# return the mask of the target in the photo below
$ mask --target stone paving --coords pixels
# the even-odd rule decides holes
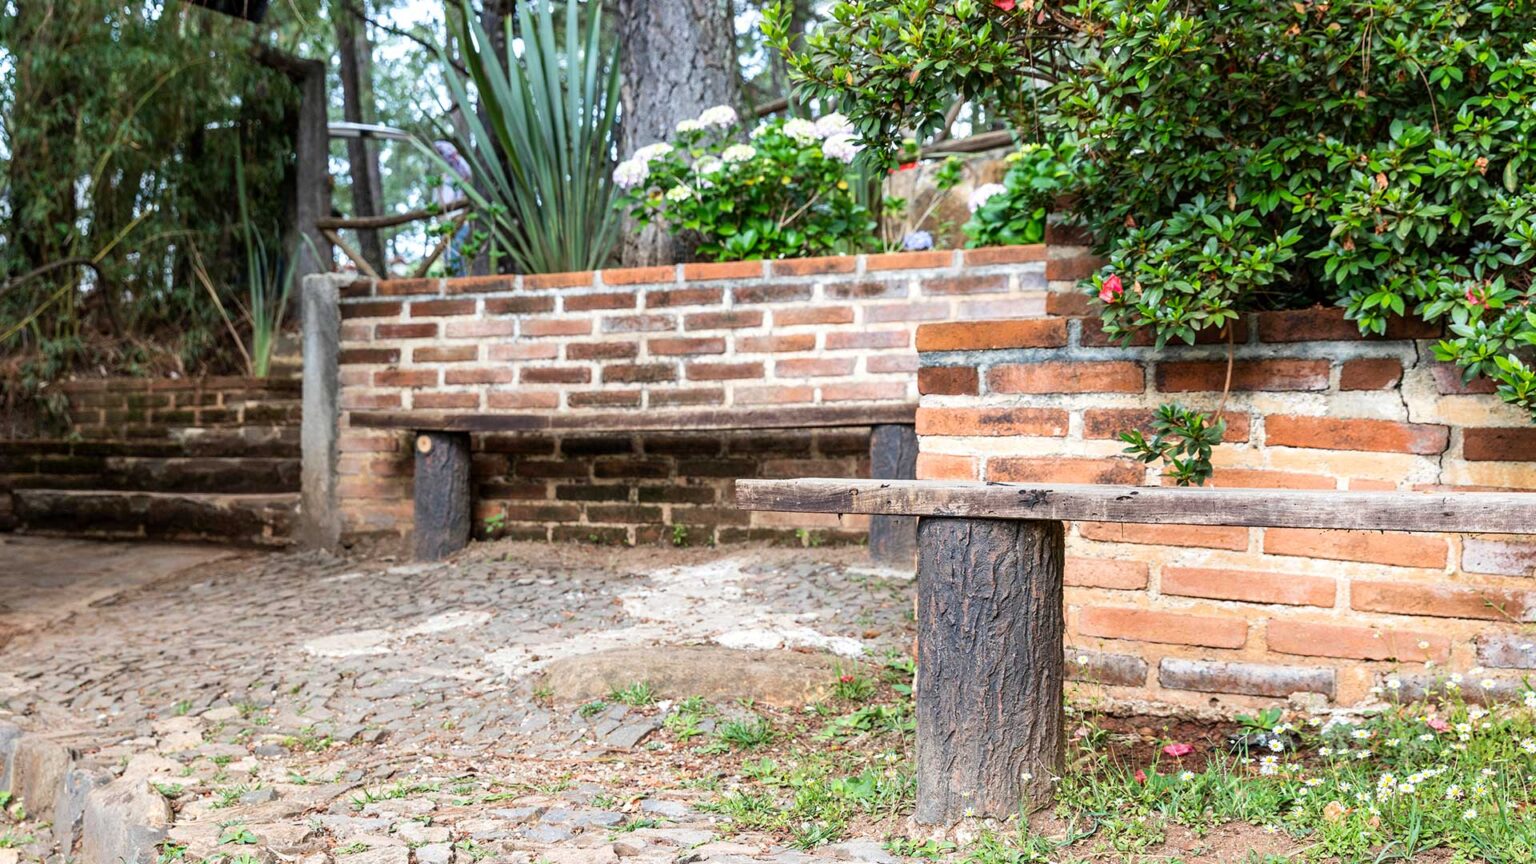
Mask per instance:
[[[791,717],[861,659],[898,652],[910,646],[911,574],[870,570],[860,549],[628,549],[500,543],[477,544],[450,564],[414,564],[311,553],[229,555],[95,603],[0,646],[0,718],[70,746],[85,762],[156,790],[175,810],[160,859],[366,864],[451,864],[455,862],[714,862],[842,860],[891,861],[876,829],[806,853],[788,847],[783,837],[737,832],[706,806],[741,766],[730,754],[709,754],[662,723],[685,696],[703,696],[717,706],[703,726],[756,715]],[[0,819],[0,864],[64,857],[48,825],[16,811]],[[622,703],[601,694],[641,681],[654,688]]]

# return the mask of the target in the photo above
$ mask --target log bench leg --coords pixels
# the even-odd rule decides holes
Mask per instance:
[[[1062,522],[923,517],[918,525],[918,648],[916,694],[917,823],[946,826],[968,816],[1003,818],[1049,803],[1064,761],[1063,710],[1064,642],[1063,587],[1064,527]]]
[[[870,447],[872,479],[915,479],[918,441],[914,425],[886,424],[873,427]],[[876,515],[870,518],[869,545],[871,558],[874,563],[890,567],[911,568],[916,557],[917,517]]]
[[[470,471],[470,435],[465,432],[422,431],[415,436],[414,517],[414,555],[418,561],[437,561],[465,547],[470,537],[471,518]]]

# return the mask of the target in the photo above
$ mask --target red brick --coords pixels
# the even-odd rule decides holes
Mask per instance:
[[[760,386],[736,386],[733,391],[735,404],[776,404],[809,403],[815,400],[815,387],[808,385],[789,385],[776,384]],[[756,377],[754,374],[745,377]]]
[[[428,346],[415,348],[412,353],[412,362],[419,363],[443,363],[474,362],[478,357],[478,347],[474,345],[462,345],[460,346]]]
[[[1235,391],[1313,391],[1329,389],[1329,363],[1325,360],[1273,359],[1265,360],[1238,361],[1233,364],[1230,388]],[[1176,361],[1158,363],[1156,373],[1157,388],[1164,392],[1217,392],[1222,390],[1227,373],[1226,361]]]
[[[344,410],[374,410],[390,408],[399,408],[402,404],[402,394],[398,392],[370,393],[351,391],[343,391],[341,405]]]
[[[591,381],[591,370],[586,367],[577,367],[557,366],[555,367],[524,367],[520,372],[520,380],[524,383],[565,384],[585,384]]]
[[[1066,435],[1069,415],[1065,410],[1042,408],[939,408],[923,407],[918,410],[916,417],[916,429],[919,436],[1031,436],[1060,437]]]
[[[824,291],[827,298],[843,300],[849,299],[864,300],[905,298],[910,294],[910,288],[907,282],[890,280],[884,281],[834,282],[826,284]]]
[[[515,290],[515,277],[510,275],[489,275],[482,276],[453,278],[445,281],[444,287],[448,293],[456,294],[479,293],[507,293]]]
[[[809,333],[804,334],[757,336],[737,336],[735,344],[737,354],[805,352],[815,350],[817,335]]]
[[[676,281],[677,276],[676,267],[671,265],[605,270],[601,272],[601,284],[614,286],[623,285],[669,283]]]
[[[1107,686],[1141,687],[1146,685],[1148,665],[1145,659],[1132,655],[1094,652],[1068,647],[1065,652],[1066,676],[1069,680]]]
[[[1319,693],[1330,699],[1335,695],[1336,673],[1332,667],[1296,667],[1240,662],[1211,661],[1180,658],[1163,658],[1159,663],[1158,684],[1165,689],[1184,690],[1209,693],[1225,693],[1276,698],[1285,698],[1297,693]]]
[[[1091,307],[1091,297],[1084,293],[1072,293],[1053,291],[1045,295],[1045,314],[1052,316],[1065,317],[1080,317],[1088,314]]]
[[[1149,567],[1145,562],[1095,558],[1088,558],[1071,556],[1065,560],[1064,584],[1068,586],[1125,590],[1141,590],[1146,588],[1149,580]]]
[[[439,317],[471,315],[476,313],[478,301],[471,299],[415,301],[410,304],[410,317],[414,318],[425,317]]]
[[[1019,320],[925,324],[918,327],[916,340],[918,352],[985,350],[1020,348],[1052,348],[1065,346],[1067,342],[1066,321],[1058,319],[1023,319]]]
[[[1322,558],[1332,560],[1354,561],[1399,566],[1440,569],[1446,566],[1449,547],[1443,538],[1395,533],[1291,528],[1266,528],[1262,547],[1267,554]]]
[[[880,303],[864,307],[864,323],[883,323],[948,320],[951,315],[950,304],[946,301],[897,303]]]
[[[872,374],[898,373],[909,376],[915,375],[919,369],[919,359],[916,354],[905,353],[901,354],[873,354],[866,357],[865,365],[866,371]]]
[[[436,294],[440,293],[440,279],[394,279],[386,280],[376,283],[375,294],[379,296],[400,296]]]
[[[954,316],[956,320],[972,321],[1030,319],[1037,319],[1045,315],[1045,303],[1042,295],[1031,293],[985,299],[963,299],[956,303],[957,310]]]
[[[1152,425],[1157,413],[1154,409],[1091,409],[1083,411],[1084,426],[1082,435],[1086,439],[1117,439],[1122,431],[1138,430],[1149,436],[1153,433]],[[1224,412],[1223,416],[1227,423],[1224,443],[1241,443],[1249,440],[1250,430],[1250,418],[1246,413]]]
[[[635,309],[638,299],[634,293],[623,293],[607,293],[568,295],[563,298],[564,312],[576,312],[596,310]]]
[[[1403,370],[1400,360],[1388,358],[1369,358],[1346,361],[1341,368],[1340,381],[1340,389],[1344,391],[1377,390],[1385,390],[1397,387],[1401,382]]]
[[[1403,615],[1508,621],[1528,623],[1536,619],[1536,592],[1513,589],[1484,588],[1455,585],[1368,581],[1354,580],[1351,585],[1351,608],[1361,611],[1379,612]]]
[[[413,408],[420,409],[475,409],[479,407],[481,395],[477,392],[446,392],[434,391],[418,393],[413,396]]]
[[[1152,545],[1210,548],[1244,551],[1248,548],[1248,529],[1243,527],[1136,524],[1081,522],[1078,529],[1083,538],[1100,541]]]
[[[1260,313],[1259,317],[1259,341],[1270,342],[1352,341],[1369,338],[1361,334],[1357,323],[1345,319],[1343,309],[1334,307],[1314,307],[1307,309]],[[1385,339],[1422,339],[1437,338],[1442,333],[1440,325],[1417,318],[1394,317],[1389,319]]]
[[[666,407],[711,405],[719,405],[724,403],[724,390],[720,388],[692,388],[690,389],[657,389],[649,392],[649,407],[655,408]]]
[[[447,369],[444,373],[444,381],[446,385],[483,385],[512,383],[515,378],[513,369],[506,367],[485,367],[469,369],[459,368]]]
[[[1107,263],[1104,259],[1085,253],[1065,257],[1049,258],[1046,263],[1046,278],[1051,281],[1075,281],[1087,279],[1097,272]]]
[[[1078,616],[1078,631],[1084,635],[1102,638],[1121,639],[1170,644],[1182,644],[1216,648],[1241,648],[1246,641],[1248,628],[1245,620],[1173,613],[1130,608],[1100,607],[1083,607]]]
[[[921,289],[924,295],[931,296],[964,295],[969,294],[993,294],[1006,293],[1008,289],[1008,276],[998,275],[965,275],[953,277],[937,278],[924,280]]]
[[[862,383],[826,384],[821,386],[821,398],[827,402],[872,401],[897,401],[907,399],[907,385],[903,382],[878,383],[874,382],[860,382]]]
[[[1536,428],[1527,426],[1502,428],[1471,428],[1463,430],[1463,455],[1467,461],[1518,461],[1525,462],[1536,461]]]
[[[565,360],[587,360],[626,359],[635,357],[638,352],[638,344],[628,341],[606,341],[608,342],[572,343],[565,345]]]
[[[572,408],[595,407],[641,407],[642,391],[636,390],[601,390],[595,391],[572,392],[567,395],[567,405]]]
[[[1064,361],[996,366],[989,370],[987,378],[989,390],[999,393],[1083,393],[1140,392],[1144,390],[1143,368],[1137,363],[1125,361],[1082,362]]]
[[[1489,394],[1497,392],[1497,387],[1493,381],[1481,376],[1475,377],[1470,381],[1463,381],[1463,371],[1454,364],[1435,362],[1430,364],[1430,369],[1436,383],[1437,392],[1442,395]]]
[[[853,374],[857,359],[851,358],[806,358],[782,359],[774,361],[774,374],[780,378],[823,377],[845,376]]]
[[[740,279],[762,277],[765,271],[765,261],[735,261],[733,262],[706,262],[688,263],[683,265],[683,278],[688,281],[718,279]]]
[[[1047,259],[1047,247],[1044,243],[1009,246],[996,246],[965,250],[962,255],[966,266],[982,266],[1043,261]]]
[[[918,372],[918,388],[920,393],[938,395],[976,395],[979,391],[979,381],[977,368],[968,366],[956,367],[921,367]]]
[[[553,312],[555,305],[554,297],[524,296],[486,298],[484,306],[486,315],[524,315]]]
[[[686,377],[690,380],[722,380],[759,379],[764,377],[764,365],[759,362],[709,363],[704,362],[689,362],[686,368]]]
[[[813,292],[810,285],[803,284],[795,285],[766,285],[752,284],[739,286],[732,289],[732,297],[735,304],[766,304],[810,301]]]
[[[626,333],[674,331],[677,326],[676,316],[659,314],[643,314],[641,315],[630,315],[610,316],[603,318],[602,329],[604,333]]]
[[[559,405],[559,394],[551,392],[505,391],[493,391],[487,394],[487,407],[491,409],[556,409]]]
[[[514,336],[518,322],[512,319],[491,320],[471,318],[446,322],[444,336],[451,339],[482,339]]]
[[[857,258],[853,256],[829,256],[809,258],[776,260],[770,262],[770,268],[773,276],[804,276],[854,272],[857,267]]]
[[[694,287],[669,290],[654,290],[646,292],[645,307],[648,309],[684,306],[717,305],[723,302],[724,290],[720,288],[706,288]]]
[[[338,360],[341,365],[370,364],[376,365],[396,363],[400,361],[401,353],[399,349],[381,348],[349,348],[340,350]]]
[[[987,460],[987,480],[999,482],[1118,484],[1123,485],[1140,485],[1145,476],[1145,469],[1141,462],[1128,458],[1117,457],[1101,458],[1045,456],[1041,457],[993,457]]]
[[[1268,651],[1287,654],[1378,661],[1421,662],[1428,660],[1444,663],[1450,656],[1450,639],[1446,636],[1423,632],[1404,631],[1394,627],[1374,628],[1270,619],[1266,629]]]
[[[501,361],[544,360],[559,358],[559,345],[553,342],[516,341],[490,344],[488,360]]]
[[[651,383],[677,381],[677,369],[675,363],[630,364],[617,364],[605,366],[602,370],[602,383]]]
[[[922,452],[918,454],[916,473],[917,478],[927,480],[976,480],[980,478],[978,458],[968,456]]]
[[[829,332],[825,339],[827,349],[832,350],[857,349],[886,349],[907,348],[911,341],[911,333],[905,329],[898,330],[878,330]]]
[[[1449,430],[1446,426],[1359,418],[1340,418],[1285,415],[1268,415],[1265,419],[1266,445],[1336,450],[1408,453],[1423,455],[1434,455],[1445,451],[1449,441]]]
[[[358,279],[340,288],[339,295],[342,299],[354,299],[372,296],[374,281],[367,279]]]
[[[666,338],[660,337],[650,337],[646,342],[648,352],[655,356],[703,355],[725,353],[725,340],[721,337],[686,338],[680,337]]]
[[[591,335],[592,330],[592,320],[588,318],[556,319],[540,318],[529,318],[519,321],[522,336],[530,337]]]
[[[541,274],[530,274],[523,276],[523,289],[528,290],[543,290],[548,289],[591,286],[594,282],[594,271],[575,271],[574,272]]]
[[[765,314],[759,310],[738,310],[732,311],[688,314],[684,319],[685,330],[709,330],[750,328],[762,326]]]
[[[934,250],[930,251],[886,253],[865,255],[865,269],[870,272],[892,270],[949,268],[954,264],[954,252],[947,250]]]
[[[382,370],[374,373],[372,377],[373,386],[380,387],[401,387],[420,388],[437,386],[439,378],[438,369],[406,369],[404,370]]]
[[[398,301],[377,301],[373,302],[347,303],[340,306],[341,319],[346,320],[364,318],[376,318],[397,317],[403,312],[404,304]]]
[[[1243,469],[1223,467],[1217,469],[1206,485],[1213,487],[1228,488],[1317,489],[1338,489],[1338,483],[1332,476],[1262,469]]]
[[[1081,332],[1079,342],[1084,347],[1141,347],[1152,346],[1155,341],[1153,332],[1148,328],[1141,328],[1132,333],[1128,342],[1121,336],[1112,337],[1105,332],[1103,321],[1094,315],[1080,319]]]
[[[773,326],[827,325],[852,323],[854,319],[853,308],[845,306],[808,306],[810,307],[776,309],[773,313]]]
[[[1467,572],[1526,577],[1536,576],[1536,543],[1467,536],[1462,540],[1461,568]]]
[[[381,340],[435,338],[438,332],[438,324],[434,322],[420,322],[401,324],[381,324],[375,326],[374,337]]]
[[[1325,607],[1334,607],[1338,584],[1331,578],[1288,573],[1202,568],[1165,567],[1160,580],[1161,594],[1258,603]]]

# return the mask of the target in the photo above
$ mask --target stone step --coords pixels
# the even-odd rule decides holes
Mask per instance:
[[[278,494],[299,491],[301,460],[296,457],[169,457],[132,455],[110,456],[87,454],[0,454],[0,487],[54,489],[99,490],[216,494]]]
[[[289,544],[299,494],[229,494],[169,493],[92,489],[13,489],[11,495],[10,519],[16,531],[108,539],[144,539],[211,542],[251,546],[276,546]],[[0,504],[0,520],[4,520],[4,506]]]

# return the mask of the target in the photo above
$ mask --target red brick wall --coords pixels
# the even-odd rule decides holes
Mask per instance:
[[[1012,318],[1045,314],[1051,286],[1045,246],[657,267],[565,274],[355,283],[342,293],[340,490],[345,534],[401,534],[411,529],[411,456],[405,434],[350,428],[350,410],[431,410],[571,413],[709,407],[914,402],[917,397],[913,331],[920,322]],[[742,513],[729,506],[729,484],[738,477],[867,476],[868,430],[787,431],[754,434],[490,435],[474,437],[477,518],[502,517],[505,533],[520,537],[635,542],[672,538],[671,525],[685,526],[690,542],[785,536],[807,529],[849,539],[863,537],[863,522],[816,516]]]
[[[1485,681],[1505,693],[1536,665],[1536,538],[1084,523],[1068,531],[1068,660],[1079,678],[1103,683],[1111,696],[1191,707],[1247,707],[1300,691],[1347,706],[1369,700],[1372,688],[1395,676],[1412,690],[1446,670],[1466,676],[1462,686],[1476,697]],[[1225,406],[1229,440],[1215,455],[1215,486],[1375,490],[1474,489],[1536,490],[1536,426],[1480,385],[1463,387],[1454,369],[1432,361],[1430,328],[1400,321],[1386,339],[1362,339],[1335,309],[1249,315],[1237,330],[1232,393]],[[1168,400],[1211,411],[1217,406],[1226,370],[1224,343],[1152,349],[1109,345],[1093,318],[934,324],[920,328],[919,477],[1032,482],[1157,483],[1157,471],[1122,455],[1118,432],[1147,423],[1155,406]]]

